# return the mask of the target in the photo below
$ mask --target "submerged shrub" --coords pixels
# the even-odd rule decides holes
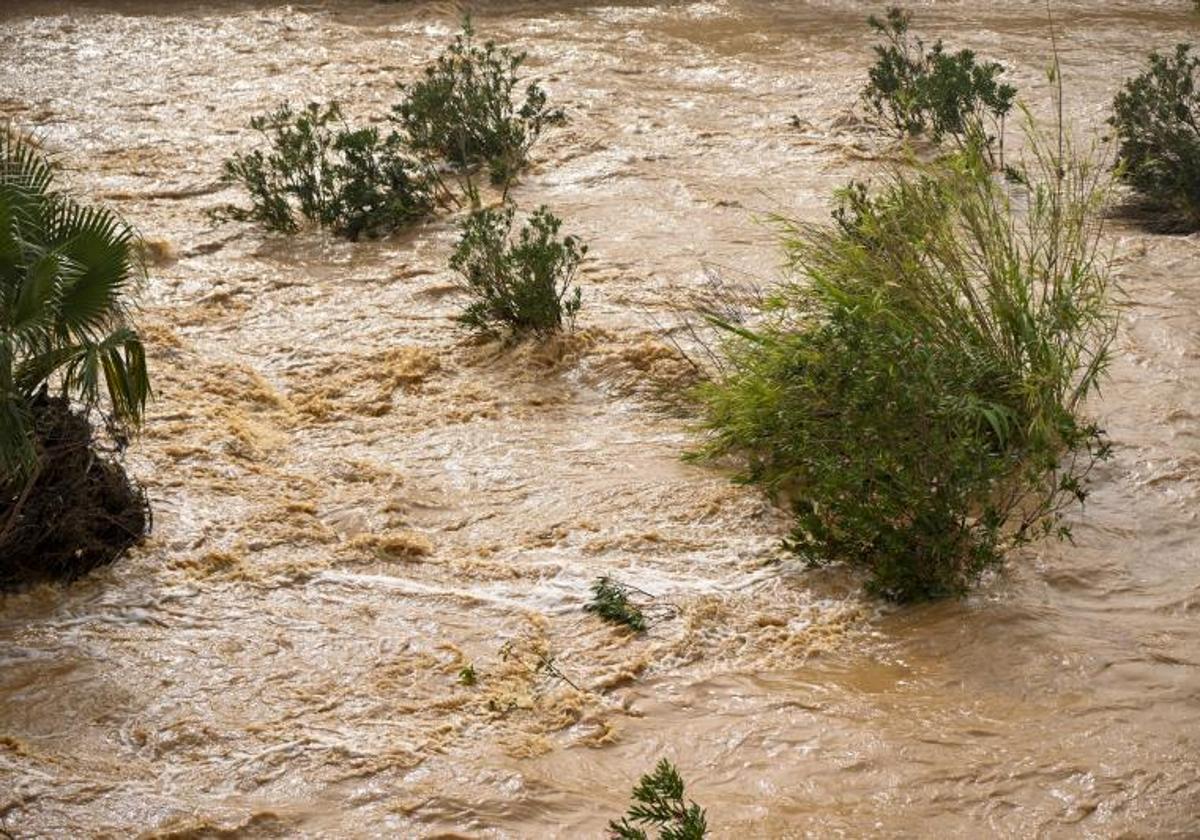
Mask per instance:
[[[581,304],[581,294],[573,279],[588,248],[573,236],[557,237],[562,222],[543,206],[531,214],[515,243],[510,241],[515,211],[511,207],[481,210],[470,214],[462,224],[462,235],[450,261],[450,267],[460,275],[463,288],[472,297],[458,321],[474,330],[488,335],[507,330],[515,334],[530,333],[547,334],[571,325]]]
[[[597,579],[592,585],[592,600],[585,605],[584,609],[597,615],[609,622],[625,625],[637,632],[645,631],[647,624],[643,611],[630,600],[628,588],[606,576]]]
[[[96,407],[105,410],[117,446],[140,423],[150,391],[144,348],[130,320],[128,297],[144,276],[134,232],[109,209],[83,205],[55,188],[52,165],[38,150],[0,125],[0,586],[41,574],[69,574],[100,562],[142,535],[145,526],[144,497],[132,488],[119,467],[96,458],[87,413]]]
[[[1002,139],[1004,118],[1012,108],[1017,89],[998,80],[1005,68],[995,61],[979,62],[971,50],[948,53],[940,40],[927,50],[922,39],[910,36],[911,13],[891,6],[883,19],[871,15],[868,23],[884,42],[875,46],[876,63],[869,71],[869,80],[861,95],[873,117],[898,137],[925,135],[937,143],[948,136],[963,144],[974,125],[998,124],[995,130]]]
[[[1020,169],[1021,186],[1007,186],[994,177],[978,146],[916,172],[895,172],[874,197],[859,185],[845,191],[831,227],[783,223],[785,249],[797,278],[782,285],[767,302],[762,325],[750,327],[725,323],[727,369],[700,391],[710,437],[698,456],[738,455],[745,463],[744,477],[792,500],[796,525],[787,545],[815,565],[843,561],[868,570],[870,591],[903,602],[962,593],[987,569],[1000,564],[1006,549],[1048,533],[1069,534],[1060,517],[1067,504],[1085,499],[1084,482],[1094,462],[1108,454],[1101,430],[1078,414],[1082,399],[1097,386],[1107,363],[1115,322],[1107,264],[1098,252],[1099,213],[1107,188],[1099,166],[1069,155],[1060,160],[1055,145],[1030,130],[1032,164]]]
[[[611,821],[608,827],[612,840],[647,840],[648,834],[641,826],[658,827],[660,840],[703,840],[707,835],[706,813],[694,802],[685,802],[685,786],[680,774],[668,760],[662,758],[652,773],[643,776],[633,791],[634,803],[620,821]]]
[[[507,185],[528,162],[529,152],[546,128],[566,122],[562,109],[549,107],[544,89],[535,81],[525,85],[523,98],[518,105],[517,91],[520,80],[518,73],[526,58],[526,53],[516,53],[489,40],[480,45],[475,42],[473,29],[468,18],[452,44],[425,71],[424,78],[411,85],[400,85],[405,98],[394,109],[394,115],[407,134],[412,147],[462,168],[485,164],[494,183]]]
[[[1127,81],[1115,98],[1110,123],[1115,129],[1120,144],[1118,152],[1122,179],[1133,187],[1148,208],[1163,213],[1163,226],[1191,230],[1200,227],[1200,56],[1194,55],[1190,45],[1181,44],[1170,54],[1151,53],[1148,70]]]
[[[261,134],[267,147],[235,155],[224,163],[225,180],[239,184],[250,194],[250,207],[225,206],[216,213],[219,218],[258,222],[275,231],[295,232],[299,226],[297,215],[351,239],[387,234],[427,216],[435,206],[434,184],[406,149],[403,137],[395,131],[384,136],[374,127],[352,129],[345,124],[338,103],[323,106],[312,102],[296,113],[287,102],[272,113],[251,119],[250,127]]]

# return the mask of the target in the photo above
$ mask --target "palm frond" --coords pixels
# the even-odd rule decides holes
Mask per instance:
[[[7,321],[7,327],[14,333],[31,332],[35,334],[53,325],[58,312],[62,285],[76,282],[80,273],[80,266],[56,249],[46,250],[40,250],[25,267],[24,276],[12,284]]]
[[[83,207],[72,202],[61,202],[50,224],[52,240],[63,256],[73,262],[78,271],[64,277],[58,319],[61,327],[68,335],[96,337],[123,317],[123,297],[140,279],[142,268],[133,247],[135,236],[132,230],[112,212],[102,208]]]
[[[151,394],[151,390],[144,348],[138,335],[130,329],[125,328],[117,331],[101,345],[101,358],[109,401],[114,417],[121,421],[136,425],[141,422],[146,402]]]
[[[0,128],[0,185],[12,185],[34,194],[50,194],[53,181],[53,168],[50,162],[34,145],[24,138],[10,124],[2,124]]]

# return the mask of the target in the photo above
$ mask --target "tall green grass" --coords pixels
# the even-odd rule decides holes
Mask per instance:
[[[815,565],[844,561],[869,571],[869,590],[903,602],[962,593],[986,570],[1001,563],[1007,549],[1047,534],[1070,535],[1061,515],[1069,504],[1086,498],[1085,477],[1107,448],[1101,430],[1081,416],[1082,400],[1098,387],[1108,363],[1115,324],[1114,291],[1101,242],[1101,212],[1110,188],[1108,170],[1091,154],[1077,155],[1065,136],[1047,137],[1029,125],[1025,163],[1010,172],[1019,182],[1002,182],[991,172],[984,142],[969,142],[964,151],[930,165],[892,171],[873,191],[856,184],[840,194],[832,225],[809,225],[777,218],[791,277],[765,301],[762,321],[751,328],[713,318],[724,331],[725,370],[699,390],[707,436],[696,455],[739,459],[742,479],[763,485],[795,508],[795,526],[788,545]]]

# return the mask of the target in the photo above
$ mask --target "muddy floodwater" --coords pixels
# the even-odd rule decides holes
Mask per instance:
[[[57,153],[69,185],[120,210],[150,241],[154,267],[139,302],[157,396],[127,463],[153,499],[154,535],[131,556],[66,588],[43,587],[0,600],[0,828],[13,837],[595,837],[626,806],[631,785],[663,755],[676,762],[717,837],[1200,837],[1200,238],[1156,236],[1117,222],[1107,234],[1126,299],[1111,380],[1089,406],[1116,444],[1085,509],[1073,517],[1076,544],[1035,544],[967,600],[892,610],[864,598],[850,575],[810,572],[778,550],[788,522],[756,491],[678,457],[693,438],[668,396],[689,377],[666,337],[676,305],[711,279],[771,281],[780,257],[761,212],[821,219],[833,188],[868,174],[881,149],[850,113],[872,55],[864,18],[876,5],[848,0],[721,0],[667,3],[497,2],[474,7],[477,29],[521,49],[571,123],[547,134],[513,197],[525,209],[546,203],[590,244],[578,332],[555,342],[507,349],[470,340],[452,321],[462,302],[446,263],[456,236],[452,215],[386,240],[353,244],[309,232],[283,239],[246,225],[213,226],[205,211],[237,197],[217,183],[222,158],[250,143],[245,121],[281,102],[339,99],[354,119],[384,118],[397,90],[448,43],[462,9],[450,3],[86,2],[7,0],[0,5],[0,111]],[[1054,3],[1069,115],[1081,132],[1101,136],[1111,96],[1146,54],[1200,34],[1190,0]],[[1046,112],[1051,44],[1043,2],[915,3],[920,30],[1002,59],[1034,110]],[[591,581],[605,573],[639,585],[669,607],[636,638],[582,611]],[[467,663],[479,674],[474,687],[458,681]]]

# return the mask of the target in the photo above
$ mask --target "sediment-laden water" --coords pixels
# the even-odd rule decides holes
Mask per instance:
[[[216,183],[222,157],[250,142],[245,121],[282,101],[340,99],[354,119],[386,116],[398,80],[411,79],[450,39],[460,8],[426,3],[85,2],[10,0],[0,7],[0,113],[35,131],[85,196],[115,205],[151,240],[157,264],[140,301],[158,396],[128,463],[154,499],[155,535],[132,556],[65,589],[46,587],[0,600],[0,827],[15,837],[597,836],[660,755],[675,760],[718,836],[1181,837],[1200,835],[1200,241],[1114,225],[1108,233],[1127,298],[1111,381],[1090,407],[1116,443],[1069,544],[1038,544],[966,601],[891,611],[861,597],[852,578],[806,571],[776,549],[787,522],[755,492],[677,458],[690,440],[686,421],[665,408],[661,391],[681,388],[689,372],[663,336],[677,306],[715,274],[740,282],[773,278],[779,258],[761,211],[820,219],[832,188],[869,173],[880,147],[848,116],[871,56],[866,2],[733,0],[652,4],[492,3],[474,8],[479,30],[522,49],[572,123],[549,134],[514,197],[527,209],[545,202],[590,244],[579,332],[545,346],[504,349],[468,340],[451,320],[461,304],[445,263],[456,236],[452,217],[384,241],[349,244],[312,233],[281,239],[238,224],[214,228],[204,211],[235,197]],[[1083,133],[1103,134],[1108,101],[1150,48],[1165,48],[1200,32],[1188,1],[1054,3],[1069,115]],[[1007,61],[1034,110],[1045,111],[1051,42],[1042,2],[918,4],[918,28]],[[636,639],[580,610],[599,574],[634,582],[674,608]],[[457,672],[471,662],[480,682],[463,687]]]

